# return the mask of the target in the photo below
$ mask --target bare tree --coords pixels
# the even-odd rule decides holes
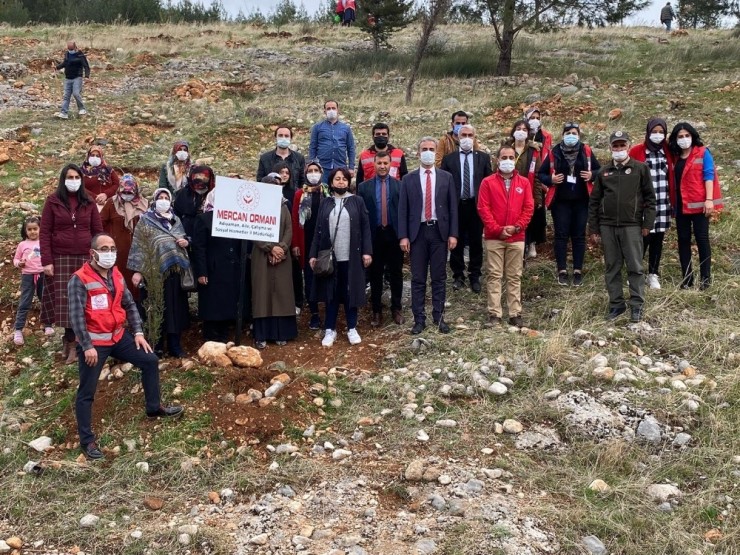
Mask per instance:
[[[430,0],[427,4],[420,9],[420,17],[422,24],[421,35],[418,41],[411,73],[407,84],[405,102],[408,106],[412,101],[414,85],[422,62],[427,50],[431,36],[436,27],[450,10],[454,0]]]

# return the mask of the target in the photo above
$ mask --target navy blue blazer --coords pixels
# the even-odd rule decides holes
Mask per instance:
[[[373,178],[360,183],[357,189],[357,194],[364,200],[368,213],[373,236],[376,234],[375,222],[381,220],[378,217],[379,209],[376,205],[376,185],[375,176]],[[387,178],[387,185],[389,189],[389,200],[390,224],[398,237],[398,207],[401,182],[389,176]]]
[[[412,242],[416,239],[421,225],[421,219],[423,208],[422,184],[419,170],[415,170],[403,177],[399,199],[399,226],[398,235],[399,239],[407,238]],[[446,242],[449,237],[458,237],[458,202],[453,179],[451,174],[441,169],[436,169],[435,205],[439,232],[442,239]]]

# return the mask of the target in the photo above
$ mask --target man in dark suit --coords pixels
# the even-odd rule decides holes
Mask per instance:
[[[410,254],[412,281],[412,310],[415,323],[410,333],[419,335],[426,327],[425,305],[427,270],[431,275],[433,320],[441,333],[449,333],[450,329],[443,319],[443,314],[446,295],[445,291],[447,251],[454,249],[457,243],[458,226],[457,198],[452,177],[448,172],[435,169],[435,153],[438,142],[432,137],[423,137],[419,143],[418,152],[421,165],[420,169],[407,174],[403,179],[399,196],[398,231],[401,249]]]
[[[464,287],[465,273],[464,250],[467,242],[469,251],[468,276],[472,292],[481,293],[480,279],[483,257],[483,245],[482,238],[483,226],[477,211],[478,194],[482,180],[492,174],[491,157],[485,152],[474,149],[475,139],[475,130],[472,125],[466,124],[459,129],[459,149],[447,155],[443,158],[440,168],[450,173],[453,177],[458,200],[458,210],[460,226],[458,243],[450,256],[450,265],[453,275],[453,289],[457,290]]]
[[[386,270],[389,277],[391,292],[391,309],[393,319],[398,326],[405,322],[401,309],[403,252],[400,247],[398,237],[398,206],[401,183],[396,179],[390,177],[391,159],[390,153],[386,151],[377,151],[374,156],[374,177],[361,183],[358,187],[358,195],[364,199],[369,216],[373,240],[373,261],[369,269],[373,317],[371,325],[376,327],[382,324],[382,299],[384,275]]]

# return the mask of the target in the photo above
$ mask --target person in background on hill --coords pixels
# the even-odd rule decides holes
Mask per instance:
[[[458,234],[458,208],[456,186],[451,174],[434,166],[437,139],[423,136],[418,145],[418,154],[421,166],[418,170],[410,172],[403,178],[399,198],[399,236],[401,249],[410,255],[411,279],[411,298],[414,323],[411,334],[421,334],[426,326],[425,304],[427,275],[431,273],[432,303],[432,315],[434,323],[440,333],[448,333],[452,330],[443,318],[446,298],[447,253],[456,247]]]
[[[164,407],[160,402],[159,361],[144,336],[139,312],[122,276],[115,265],[117,258],[116,245],[112,237],[102,233],[94,236],[89,246],[89,259],[72,276],[68,283],[69,317],[79,342],[77,353],[79,362],[79,384],[75,404],[75,411],[82,453],[89,459],[96,460],[104,457],[97,444],[92,429],[92,406],[102,367],[109,356],[124,362],[129,362],[140,369],[147,417],[180,417],[184,409],[179,406]],[[128,323],[128,331],[123,327]]]
[[[534,142],[539,143],[541,152],[540,160],[544,161],[548,156],[552,149],[552,135],[541,126],[542,119],[539,107],[533,106],[526,110],[523,118],[528,122],[530,134],[529,139]]]
[[[662,25],[665,25],[666,29],[666,33],[671,31],[672,20],[675,18],[675,13],[669,0],[662,8],[660,14],[660,20]]]
[[[187,179],[191,164],[192,164],[189,151],[189,142],[182,140],[175,142],[172,148],[170,157],[166,163],[161,168],[159,179],[159,188],[167,188],[170,192],[175,193],[187,185]]]
[[[124,174],[121,179],[117,193],[107,200],[100,214],[104,231],[112,237],[116,243],[117,251],[116,266],[124,277],[128,288],[136,302],[140,303],[140,289],[132,284],[133,272],[127,268],[127,264],[135,227],[141,216],[148,210],[148,201],[141,195],[136,178],[130,174]]]
[[[68,164],[61,171],[56,191],[47,197],[42,213],[40,233],[41,261],[44,269],[45,279],[43,292],[41,317],[44,322],[54,322],[65,329],[62,354],[66,364],[72,364],[76,359],[75,349],[76,341],[68,310],[67,284],[72,274],[81,267],[89,255],[89,246],[93,236],[103,232],[100,215],[93,201],[82,186],[82,170],[76,164]]]
[[[61,119],[68,119],[68,112],[71,99],[74,96],[78,109],[78,114],[82,116],[87,114],[82,98],[83,78],[89,78],[90,74],[90,67],[87,59],[84,53],[77,49],[75,41],[68,41],[63,61],[55,66],[57,71],[64,69],[65,76],[63,101],[60,110],[55,116]]]
[[[372,133],[373,145],[361,152],[358,161],[357,168],[356,183],[358,184],[371,179],[375,176],[375,153],[385,152],[389,153],[390,159],[390,167],[389,174],[391,178],[401,180],[408,172],[405,154],[402,149],[394,147],[389,141],[390,136],[389,127],[386,123],[375,123],[372,128]]]
[[[698,249],[700,266],[700,290],[706,290],[711,284],[711,244],[709,238],[709,221],[713,213],[724,206],[714,161],[709,149],[705,147],[696,129],[687,122],[679,122],[672,130],[668,140],[669,148],[673,158],[672,178],[669,182],[670,201],[675,211],[679,256],[683,279],[681,289],[693,288],[694,278],[692,263],[691,234],[693,230]]]
[[[312,300],[311,293],[314,278],[313,271],[309,263],[308,250],[311,246],[315,233],[321,200],[330,195],[327,186],[322,183],[322,168],[318,160],[310,160],[307,165],[305,171],[305,182],[302,188],[296,191],[291,209],[292,221],[292,231],[291,252],[293,257],[297,258],[303,271],[304,284],[304,296],[307,300],[311,315],[309,323],[309,330],[320,330],[322,325],[319,313],[318,302]]]
[[[291,168],[286,162],[279,162],[273,166],[272,173],[279,174],[282,187],[282,193],[285,200],[288,211],[292,216],[293,204],[296,192],[296,188],[293,183]],[[299,257],[290,255],[291,262],[296,316],[300,315],[304,302],[302,268]]]
[[[567,269],[567,254],[568,242],[571,241],[573,257],[573,286],[581,286],[583,282],[583,265],[586,247],[586,226],[588,217],[589,197],[593,184],[593,178],[601,167],[590,147],[581,142],[580,125],[574,122],[567,122],[563,129],[563,141],[554,147],[542,164],[538,173],[541,183],[548,187],[544,203],[552,212],[555,231],[554,248],[557,267],[557,283],[562,286],[568,286],[570,282]]]
[[[356,5],[355,0],[344,0],[344,4],[343,21],[342,25],[346,27],[350,27],[355,20],[356,14]]]
[[[264,349],[267,345],[267,341],[275,341],[278,346],[283,346],[298,335],[289,248],[292,240],[292,222],[287,200],[283,197],[282,202],[278,242],[254,241],[251,259],[253,334],[256,349]],[[277,186],[282,186],[281,177],[276,173],[269,173],[262,181]]]
[[[634,145],[629,152],[629,158],[635,160],[646,163],[650,170],[650,174],[656,198],[656,212],[655,225],[648,235],[644,237],[644,243],[643,256],[648,253],[648,265],[647,286],[651,289],[660,289],[660,264],[665,233],[670,228],[671,216],[671,208],[669,190],[670,172],[672,156],[666,140],[667,126],[665,120],[658,118],[653,118],[648,121],[644,142]]]
[[[319,160],[323,169],[330,172],[337,168],[348,168],[350,175],[354,177],[355,171],[354,167],[356,151],[354,138],[350,125],[339,120],[339,103],[331,99],[324,102],[325,119],[313,125],[311,129],[311,135],[309,149],[309,158]]]
[[[165,334],[170,355],[176,358],[182,358],[186,355],[181,345],[181,334],[189,325],[188,293],[181,288],[181,272],[190,268],[190,261],[187,255],[189,240],[180,219],[171,211],[172,193],[166,188],[155,189],[148,211],[142,215],[134,230],[134,235],[126,267],[133,271],[132,284],[138,288],[143,281],[143,273],[149,263],[153,263],[162,275],[163,287],[163,303],[162,326],[159,340],[154,351],[159,357],[163,356]],[[153,253],[153,260],[148,259],[149,253]]]
[[[335,19],[335,22],[340,22],[343,26],[344,17],[344,13],[345,9],[344,4],[344,0],[336,0],[336,5],[335,12],[337,15]]]
[[[439,140],[437,144],[437,148],[435,160],[435,167],[441,168],[442,159],[449,154],[458,151],[459,147],[459,141],[458,134],[463,125],[468,124],[469,120],[467,113],[464,111],[457,111],[452,114],[451,119],[451,130],[445,133]],[[474,142],[473,150],[478,151],[482,149],[476,138]]]
[[[534,211],[525,233],[525,257],[534,259],[537,255],[536,244],[544,243],[546,239],[546,209],[544,205],[544,193],[546,189],[540,181],[538,174],[542,161],[542,144],[532,139],[531,129],[527,120],[523,119],[515,122],[510,132],[510,142],[516,153],[516,166],[517,174],[528,179],[532,192],[534,203]]]
[[[105,162],[103,147],[99,145],[93,145],[88,151],[85,161],[81,164],[81,169],[83,173],[83,186],[90,197],[94,200],[99,211],[101,210],[108,199],[117,193],[119,186],[119,177],[112,167]]]
[[[14,267],[21,269],[21,279],[20,296],[15,323],[13,340],[15,345],[24,345],[23,330],[25,326],[28,312],[32,305],[35,292],[40,302],[42,298],[44,280],[41,260],[39,236],[40,232],[40,216],[28,216],[24,221],[21,227],[21,236],[22,240],[18,245],[13,260]],[[49,336],[54,334],[53,323],[50,319],[45,324],[44,334]]]
[[[173,212],[181,221],[186,233],[186,237],[192,237],[193,230],[196,217],[204,211],[206,195],[215,188],[215,176],[213,171],[209,166],[203,165],[193,165],[190,168],[187,180],[187,185],[175,193],[172,205]]]
[[[354,345],[361,343],[361,338],[357,332],[358,308],[366,303],[365,288],[365,270],[372,262],[373,247],[368,212],[363,199],[349,192],[350,174],[346,168],[336,168],[330,175],[328,179],[332,196],[321,200],[317,220],[316,229],[309,253],[309,264],[314,267],[320,250],[333,249],[334,255],[334,270],[331,275],[324,277],[314,276],[312,294],[314,300],[326,303],[325,333],[322,342],[322,346],[331,348],[337,337],[337,320],[340,304],[344,304],[349,344]]]
[[[450,253],[450,266],[453,276],[453,291],[465,288],[465,266],[464,253],[466,244],[469,250],[468,277],[471,290],[476,294],[481,292],[480,276],[483,263],[483,227],[477,208],[481,181],[492,174],[491,159],[489,154],[480,150],[475,150],[476,136],[475,128],[469,124],[464,124],[458,131],[458,149],[445,156],[442,160],[440,169],[452,174],[457,200],[459,224],[459,236],[456,247]]]
[[[502,278],[506,280],[508,313],[510,326],[523,327],[521,297],[521,277],[523,269],[525,231],[534,210],[532,187],[528,179],[517,172],[516,167],[517,153],[512,145],[504,144],[498,151],[498,167],[496,173],[485,178],[482,183],[478,204],[478,210],[484,227],[486,254],[487,307],[490,325],[501,326],[503,312],[501,302]]]
[[[622,268],[626,265],[630,296],[629,301],[631,322],[636,323],[642,321],[644,298],[643,239],[649,235],[654,226],[656,204],[650,169],[647,165],[629,157],[630,140],[626,132],[616,131],[610,135],[612,162],[603,166],[595,178],[593,190],[589,202],[589,227],[593,242],[602,242],[605,268],[605,280],[609,298],[609,310],[606,316],[607,321],[614,320],[627,310],[623,291]]]
[[[205,341],[228,342],[229,326],[236,321],[240,289],[244,285],[246,293],[243,305],[242,315],[245,322],[250,320],[251,302],[251,269],[248,264],[244,284],[240,284],[240,260],[242,249],[248,249],[248,242],[237,239],[212,236],[212,228],[216,189],[210,191],[206,197],[204,211],[196,217],[193,234],[192,247],[192,262],[194,274],[198,283],[198,314],[203,323],[203,337]]]
[[[275,136],[276,148],[265,152],[260,155],[256,178],[257,181],[261,181],[268,173],[272,172],[275,165],[279,162],[284,162],[289,166],[291,174],[291,182],[295,188],[302,188],[304,181],[305,157],[300,153],[289,148],[292,140],[292,129],[287,126],[278,126],[275,130]]]
[[[404,324],[401,301],[403,286],[402,272],[404,255],[400,248],[398,236],[398,202],[401,182],[390,175],[391,157],[388,151],[375,152],[375,167],[373,171],[374,177],[358,184],[358,196],[363,199],[367,210],[371,228],[373,260],[369,268],[373,317],[371,323],[374,328],[382,325],[382,301],[384,274],[388,273],[391,291],[391,312],[394,322],[398,325]]]

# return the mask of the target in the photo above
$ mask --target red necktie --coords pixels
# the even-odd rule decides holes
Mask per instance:
[[[427,169],[426,172],[425,200],[425,221],[432,221],[432,191],[431,170]]]
[[[387,209],[387,202],[386,193],[387,195],[386,186],[386,179],[382,177],[381,182],[381,209],[382,213],[381,218],[381,225],[384,229],[388,224]]]

